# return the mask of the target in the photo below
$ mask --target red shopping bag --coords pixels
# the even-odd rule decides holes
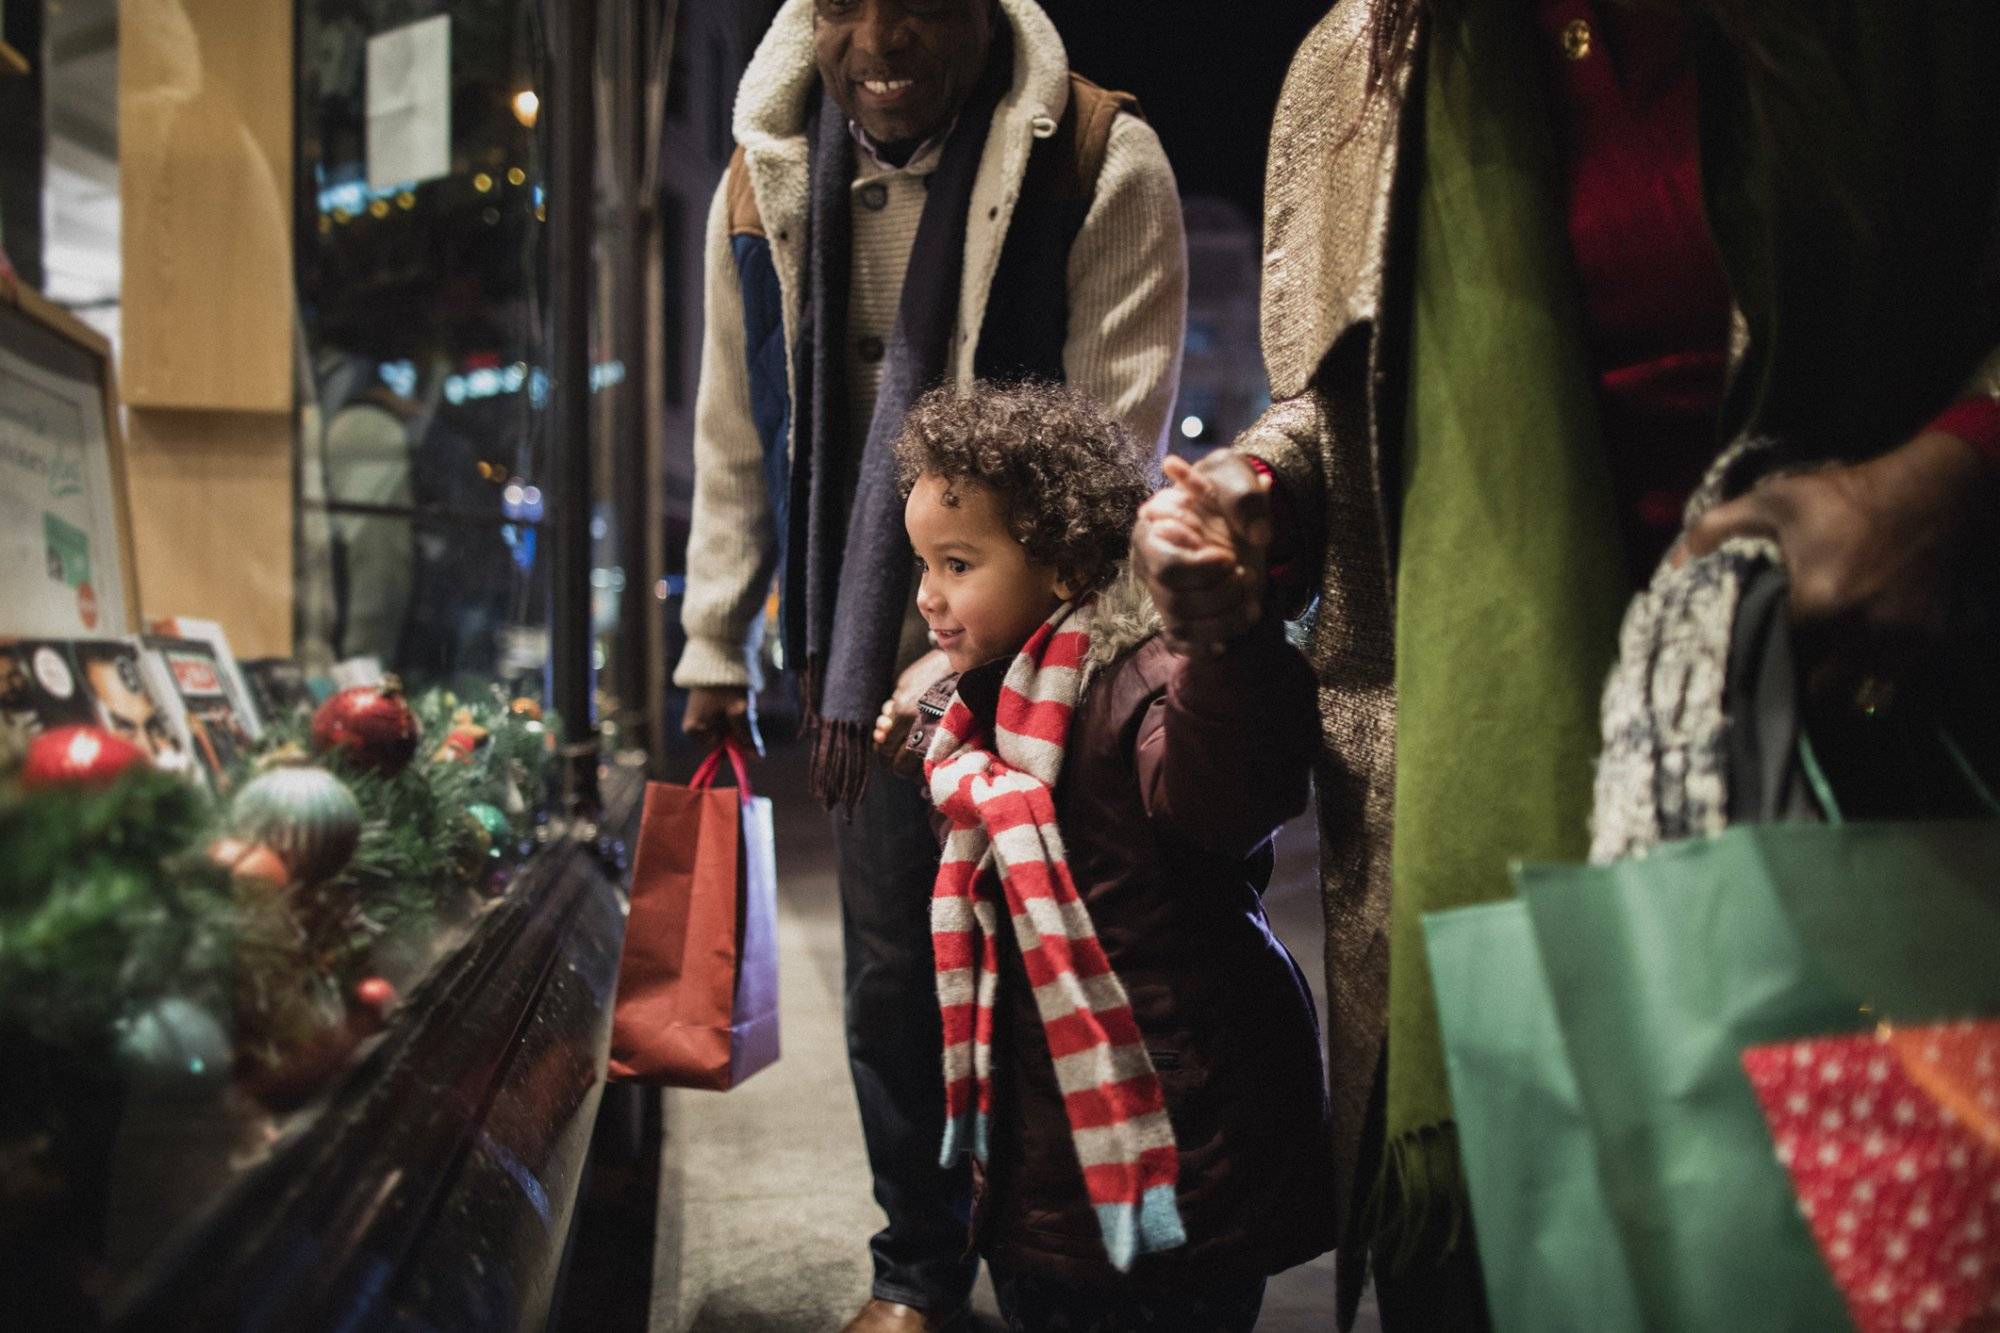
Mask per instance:
[[[616,998],[608,1075],[613,1080],[726,1091],[779,1058],[774,845],[770,801],[753,796],[741,751],[730,741],[707,757],[686,786],[648,783],[637,841],[627,925]],[[712,786],[725,753],[738,778],[736,791]]]

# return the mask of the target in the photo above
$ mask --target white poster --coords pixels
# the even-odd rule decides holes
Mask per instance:
[[[0,345],[0,634],[68,638],[124,632],[127,627],[116,498],[105,431],[105,403],[99,383],[58,374]]]
[[[440,15],[376,35],[367,44],[366,93],[368,186],[380,192],[449,174],[450,167],[450,16]]]

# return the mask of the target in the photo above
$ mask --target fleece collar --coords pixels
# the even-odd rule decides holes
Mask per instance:
[[[802,138],[812,90],[817,79],[812,43],[812,0],[786,0],[747,66],[732,117],[735,137],[751,157],[789,138]],[[1002,101],[995,120],[1004,120],[1009,112],[1024,110],[1059,121],[1069,96],[1067,55],[1058,32],[1043,10],[1031,0],[997,0],[1000,13],[1013,36],[1015,59],[1013,83]]]
[[[1086,671],[1091,674],[1124,656],[1160,632],[1163,624],[1147,587],[1127,562],[1098,595],[1098,605]]]
[[[796,277],[804,271],[803,240],[809,193],[805,123],[818,80],[812,45],[812,0],[786,0],[751,60],[738,93],[732,125],[785,292],[788,327],[796,316]],[[960,309],[969,329],[977,330],[1034,141],[1054,134],[1070,97],[1067,54],[1052,22],[1034,0],[996,0],[1013,43],[1013,78],[995,111],[974,183],[975,208],[963,267]],[[967,365],[973,350],[969,339],[959,358]]]

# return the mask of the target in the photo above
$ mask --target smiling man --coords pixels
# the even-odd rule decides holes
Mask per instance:
[[[837,813],[850,1057],[884,1229],[873,1239],[874,1292],[850,1330],[958,1327],[975,1270],[969,1254],[970,1185],[962,1169],[940,1169],[943,1099],[928,907],[937,854],[918,788],[892,777],[871,735],[884,698],[895,697],[903,720],[883,749],[893,756],[917,699],[949,666],[924,639],[891,450],[909,404],[936,383],[1034,377],[1075,386],[1160,450],[1177,387],[1185,315],[1186,249],[1174,180],[1159,142],[1130,99],[1073,75],[1053,24],[1030,0],[787,0],[747,71],[735,110],[736,153],[708,216],[704,358],[696,412],[695,492],[683,621],[689,639],[675,678],[691,695],[683,729],[698,738],[754,740],[753,689],[766,590],[781,575],[784,663],[802,672],[813,789]]]
[[[907,162],[920,142],[947,129],[986,67],[998,17],[995,8],[978,0],[922,0],[900,5],[867,3],[862,0],[824,0],[815,7],[814,56],[824,88],[881,157],[898,164]]]

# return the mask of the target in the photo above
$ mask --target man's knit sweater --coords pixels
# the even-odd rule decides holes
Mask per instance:
[[[850,191],[852,242],[846,352],[849,435],[857,452],[874,411],[887,347],[896,321],[904,275],[921,218],[929,177],[940,158],[931,152],[901,168],[890,167],[859,150],[856,175]],[[1160,308],[1160,339],[1123,365],[1104,355],[1065,361],[1070,384],[1100,403],[1115,403],[1119,387],[1135,377],[1150,383],[1171,382],[1179,356],[1179,319]],[[1105,173],[1114,171],[1123,139],[1125,151],[1144,169],[1159,152],[1150,130],[1138,119],[1124,115],[1115,123],[1107,149]],[[928,648],[924,622],[915,607],[914,582],[898,660],[899,671]],[[1100,245],[1157,245],[1161,219],[1135,218],[1129,231],[1095,236]],[[1153,420],[1154,403],[1143,404],[1144,417],[1128,409],[1123,418],[1142,440],[1160,438],[1171,401],[1161,401]],[[1105,313],[1073,308],[1071,321],[1099,319]],[[1071,265],[1092,262],[1089,253],[1072,253]],[[1131,299],[1144,301],[1144,293],[1134,292]],[[1150,142],[1133,145],[1136,135]]]
[[[1159,139],[1140,117],[1120,113],[1111,127],[1095,195],[1067,260],[1068,328],[1062,359],[1066,381],[1120,419],[1157,454],[1178,387],[1186,291],[1185,246],[1177,192]],[[709,219],[706,332],[696,426],[696,491],[683,622],[689,640],[674,677],[677,685],[741,686],[751,682],[754,635],[774,571],[776,539],[764,465],[752,421],[738,276],[730,245],[726,199],[719,190]],[[858,452],[870,421],[935,153],[894,169],[859,150],[850,196],[852,235],[846,340],[847,437]],[[1068,84],[1066,56],[1046,16],[1022,0],[1003,0],[1002,11],[1014,26],[1017,74],[995,120],[968,222],[968,268],[951,373],[961,384],[971,378],[972,348],[989,302],[1007,302],[1009,292],[983,289],[976,253],[996,252],[1019,192],[1029,134],[1010,134],[1014,121],[1033,119],[1035,140],[1054,128]],[[783,63],[810,54],[783,50],[789,5],[747,73],[737,110],[738,137],[754,155],[764,143],[774,153],[802,129],[801,95],[790,86],[810,87],[810,73]],[[913,596],[899,658],[906,665],[926,648]],[[760,185],[759,204],[771,229],[775,203]],[[801,9],[799,39],[809,39],[809,13]],[[987,203],[995,188],[1006,192],[1006,208]],[[780,254],[781,282],[789,272]]]
[[[879,163],[867,151],[857,151],[857,171],[850,192],[852,238],[845,355],[850,448],[858,454],[874,412],[888,345],[894,330],[905,273],[918,230],[930,176],[940,159],[936,152],[928,152],[901,169]],[[914,586],[897,658],[899,672],[928,648],[925,623],[915,608]]]

